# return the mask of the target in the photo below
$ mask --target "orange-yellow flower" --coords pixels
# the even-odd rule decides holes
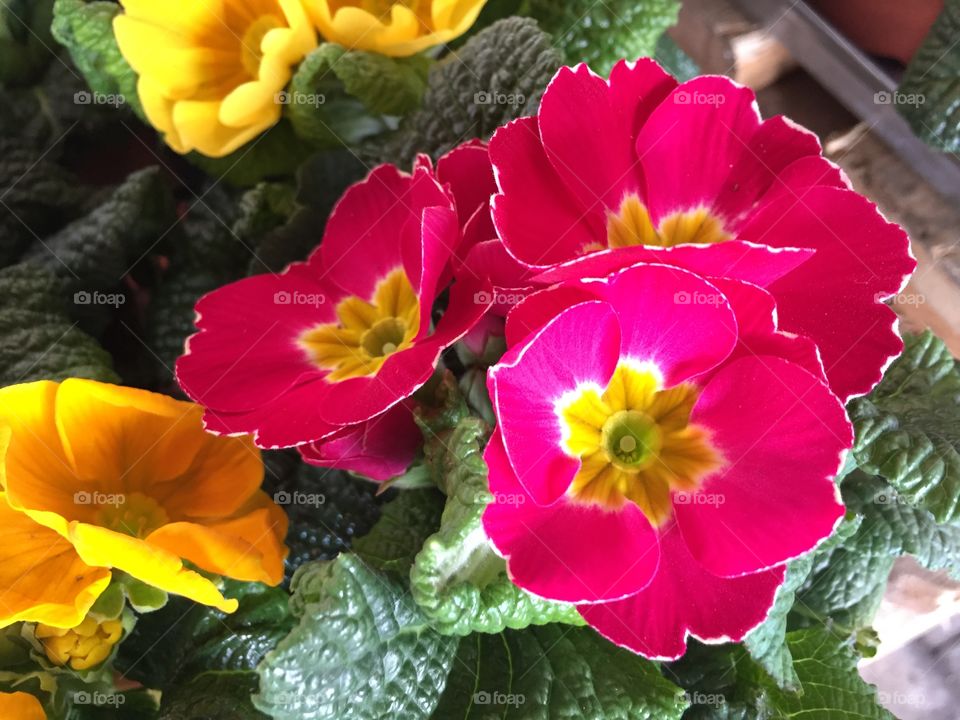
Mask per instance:
[[[0,718],[16,718],[16,720],[46,720],[46,715],[41,704],[37,698],[32,695],[22,692],[0,692]]]
[[[43,381],[0,388],[0,477],[10,506],[67,540],[87,566],[118,569],[150,585],[231,612],[238,602],[224,598],[211,580],[183,565],[185,560],[204,571],[241,580],[278,584],[282,578],[287,516],[259,489],[264,471],[259,452],[249,439],[211,436],[202,429],[200,406],[141,390],[71,378],[61,383]],[[63,579],[51,576],[48,581],[52,586]]]
[[[217,158],[231,153],[279,121],[282,107],[276,102],[276,94],[285,87],[291,76],[291,68],[316,46],[316,35],[301,0],[121,0],[125,13],[114,19],[114,30],[122,54],[138,74],[138,93],[148,120],[163,133],[169,146],[181,154],[193,150]]]
[[[35,635],[42,644],[47,658],[53,663],[60,666],[68,665],[75,670],[85,670],[96,666],[106,660],[124,632],[121,619],[106,620],[99,622],[93,617],[89,616],[74,628],[58,628],[43,624],[37,624]]]
[[[324,38],[351,49],[371,51],[390,56],[408,56],[463,35],[474,23],[487,0],[305,0],[312,18]]]

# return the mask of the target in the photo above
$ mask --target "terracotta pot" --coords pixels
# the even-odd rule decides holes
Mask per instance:
[[[916,52],[944,5],[944,0],[809,0],[812,5],[839,30],[856,45],[870,54],[897,59],[906,65]]]

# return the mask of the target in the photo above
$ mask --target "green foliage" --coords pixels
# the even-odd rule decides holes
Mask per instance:
[[[285,179],[293,176],[309,150],[295,132],[288,121],[282,120],[259,136],[228,155],[217,158],[208,157],[193,151],[186,157],[218,182],[222,181],[237,187],[248,188],[264,180]]]
[[[49,48],[54,42],[50,33],[53,7],[53,0],[6,0],[0,7],[0,85],[27,85],[33,82],[52,60],[52,54]]]
[[[382,116],[398,116],[413,110],[419,103],[425,88],[429,61],[421,55],[408,58],[392,58],[379,54],[347,49],[332,43],[324,43],[311,52],[299,66],[286,92],[280,95],[285,104],[285,113],[298,135],[315,147],[324,148],[355,144],[367,137],[383,132],[388,126]]]
[[[852,401],[848,410],[855,426],[857,439],[854,454],[862,470],[885,477],[900,494],[930,511],[940,523],[960,519],[960,378],[956,363],[944,343],[928,331],[922,335],[906,337],[906,350],[891,366],[879,386],[869,396]]]
[[[924,42],[910,63],[899,87],[899,96],[903,101],[897,103],[897,107],[910,123],[915,133],[933,146],[952,153],[960,152],[960,47],[955,43],[960,31],[960,0],[946,0],[944,8]]]
[[[241,671],[217,671],[202,673],[186,684],[177,687],[163,697],[162,707],[158,720],[269,720],[268,716],[258,711],[252,704],[251,695],[256,692],[258,680],[256,673]]]
[[[131,106],[138,114],[143,115],[136,88],[136,75],[120,52],[113,30],[113,18],[123,10],[118,4],[101,0],[89,3],[82,0],[55,0],[52,32],[57,41],[67,48],[75,64],[85,77],[93,93],[122,98],[122,103]]]
[[[418,152],[424,152],[435,158],[470,138],[486,138],[499,126],[514,118],[534,113],[546,84],[563,62],[560,54],[552,45],[550,36],[543,32],[532,19],[514,17],[498,21],[475,35],[459,49],[430,70],[427,88],[421,108],[407,117],[394,137],[370,151],[375,157],[406,166]]]
[[[624,58],[631,60],[654,55],[658,41],[666,29],[675,23],[680,5],[676,0],[606,0],[600,3],[589,0],[576,0],[560,3],[550,0],[527,0],[528,10],[539,22],[543,29],[552,34],[563,51],[566,61],[570,64],[585,62],[595,71],[605,76],[617,61]]]
[[[370,532],[357,540],[353,545],[353,550],[368,564],[382,571],[393,573],[402,578],[406,578],[427,537],[439,528],[444,506],[444,496],[433,487],[399,492],[396,499],[384,505],[380,518]]]
[[[0,270],[0,386],[42,379],[61,380],[70,377],[80,377],[116,383],[118,379],[113,371],[111,358],[92,338],[76,327],[76,323],[69,320],[65,311],[60,281],[49,271],[27,264],[19,264]]]
[[[481,524],[482,512],[493,499],[487,487],[486,466],[481,455],[487,430],[482,421],[474,417],[465,417],[451,431],[428,437],[427,457],[431,461],[438,482],[447,495],[439,530],[426,539],[410,571],[410,584],[413,597],[437,629],[446,634],[466,635],[472,632],[495,633],[507,628],[521,628],[555,622],[582,624],[582,619],[572,605],[546,601],[530,594],[513,584],[507,576],[505,562],[493,550]]]
[[[335,560],[304,565],[294,578],[291,608],[299,618],[299,625],[269,653],[259,667],[260,693],[253,698],[256,706],[277,720],[377,720],[388,716],[413,720],[429,717],[439,698],[456,651],[456,639],[443,636],[432,629],[399,580],[376,573],[355,555],[341,555]]]
[[[475,634],[461,640],[443,695],[432,717],[436,720],[459,718],[466,720],[550,720],[554,718],[617,718],[623,720],[679,720],[687,705],[682,689],[662,677],[656,665],[610,643],[590,629],[550,625],[494,634]]]

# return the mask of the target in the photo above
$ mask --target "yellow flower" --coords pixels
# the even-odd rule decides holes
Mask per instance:
[[[0,628],[20,621],[41,622],[58,628],[70,628],[80,623],[99,596],[111,582],[111,572],[104,568],[91,568],[82,561],[70,543],[54,531],[35,522],[27,516],[9,507],[5,493],[0,493]],[[9,430],[0,426],[0,460],[10,439]]]
[[[195,150],[212,157],[228,155],[279,121],[282,109],[275,99],[291,78],[291,68],[316,46],[316,34],[300,0],[120,0],[126,12],[114,19],[114,30],[122,54],[138,74],[138,94],[149,121],[165,135],[166,142],[180,154]]]
[[[122,622],[118,619],[100,622],[89,616],[74,628],[59,628],[38,623],[35,633],[36,637],[42,642],[46,656],[52,663],[62,666],[68,665],[75,670],[85,670],[100,664],[107,658],[123,634]]]
[[[460,36],[474,24],[487,0],[305,0],[314,22],[325,39],[352,49],[365,50],[398,57],[411,55]]]
[[[204,571],[241,580],[277,584],[282,580],[287,517],[259,488],[264,473],[259,453],[249,438],[214,437],[202,429],[200,406],[141,390],[70,378],[62,383],[43,381],[0,388],[0,441],[0,461],[0,477],[10,505],[67,540],[87,566],[118,569],[150,585],[229,612],[236,610],[237,601],[225,599],[211,580],[183,566],[186,560]],[[63,579],[50,577],[51,585]]]
[[[16,692],[10,693],[0,692],[0,717],[21,720],[46,720],[46,715],[41,704],[37,698],[32,695],[22,692]]]

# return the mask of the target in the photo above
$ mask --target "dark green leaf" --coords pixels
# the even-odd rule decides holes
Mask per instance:
[[[164,694],[159,720],[269,720],[268,716],[261,713],[252,705],[251,696],[257,689],[258,678],[255,672],[231,671],[229,672],[207,672],[199,675],[188,683],[176,687]]]

